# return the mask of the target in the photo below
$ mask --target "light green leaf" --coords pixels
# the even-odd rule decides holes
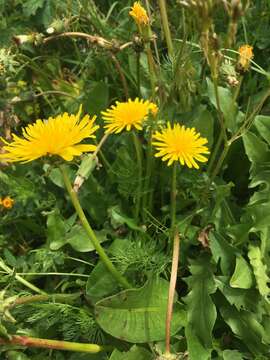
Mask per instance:
[[[232,131],[236,129],[236,123],[237,107],[232,95],[229,89],[219,86],[218,87],[218,91],[221,111],[222,111],[225,121],[226,127],[230,130]],[[215,93],[214,86],[210,79],[207,79],[207,85],[208,95],[211,102],[215,107],[217,110],[218,108]]]
[[[248,157],[251,162],[260,163],[267,161],[267,158],[269,161],[269,155],[268,148],[267,144],[260,139],[256,135],[249,131],[244,134],[242,138],[243,138],[244,148],[245,146],[245,151]]]
[[[252,272],[247,262],[242,256],[238,256],[236,259],[236,263],[234,272],[230,280],[230,286],[234,288],[248,289],[252,286],[253,280]]]
[[[190,360],[198,360],[198,355],[199,353],[200,360],[209,360],[211,357],[211,349],[208,349],[204,347],[196,335],[196,333],[189,324],[185,329],[185,334],[187,342],[187,345],[189,357]]]
[[[244,360],[244,357],[243,356],[239,351],[235,350],[224,350],[222,354],[223,355],[223,359],[226,360]]]
[[[109,359],[110,360],[149,360],[153,359],[152,354],[144,348],[134,345],[129,351],[125,352],[120,352],[119,350],[115,349],[111,355]]]
[[[259,291],[262,296],[268,296],[270,292],[269,286],[268,285],[270,281],[270,280],[267,274],[267,268],[265,264],[263,262],[261,251],[259,247],[250,245],[249,247],[248,256],[250,260],[250,262],[253,268],[255,277],[256,278],[257,286]]]
[[[142,343],[163,340],[165,337],[165,325],[167,302],[169,283],[165,280],[161,278],[157,278],[148,281],[142,288],[123,291],[118,294],[99,301],[95,306],[96,321],[103,330],[116,338],[134,343]],[[174,335],[186,322],[186,314],[182,307],[179,303],[175,303],[174,307],[173,318],[171,324],[171,334]]]
[[[212,346],[212,331],[216,320],[217,314],[215,304],[214,304],[210,295],[216,292],[216,286],[211,269],[211,264],[209,258],[204,257],[196,261],[191,261],[190,272],[193,275],[185,279],[189,287],[189,294],[185,297],[185,301],[187,304],[187,320],[204,347],[209,348]]]
[[[270,144],[270,116],[259,115],[257,116],[256,117],[254,123],[260,134],[266,141],[268,144],[269,146]]]

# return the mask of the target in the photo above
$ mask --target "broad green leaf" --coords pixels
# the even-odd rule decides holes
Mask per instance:
[[[99,301],[95,306],[96,321],[103,330],[116,338],[133,343],[142,343],[163,340],[165,337],[165,325],[167,302],[169,283],[165,280],[161,278],[157,278],[148,281],[142,288],[123,291],[118,294]],[[173,318],[171,324],[171,334],[174,335],[186,322],[186,314],[182,307],[179,303],[175,303],[174,306]]]
[[[199,353],[200,360],[207,360],[211,359],[211,349],[208,349],[204,347],[196,335],[196,330],[195,332],[189,324],[185,329],[185,334],[187,343],[187,347],[190,360],[198,360],[198,355]]]
[[[207,110],[206,106],[200,105],[196,111],[192,120],[188,125],[190,127],[195,127],[198,132],[204,137],[207,138],[208,142],[207,146],[211,149],[213,142],[214,121],[212,114]]]
[[[27,355],[22,352],[18,351],[10,350],[6,352],[6,357],[7,355],[6,359],[11,360],[30,360],[30,359]]]
[[[254,124],[258,130],[260,134],[268,144],[269,146],[270,144],[270,116],[258,115],[255,119]]]
[[[111,294],[120,286],[115,279],[107,269],[103,262],[99,261],[95,268],[91,272],[88,278],[86,288],[86,293],[92,303],[94,303],[102,299],[102,298]],[[128,239],[115,239],[110,246],[108,250],[110,256],[114,256],[115,253],[120,250],[125,251],[128,246]]]
[[[242,256],[238,256],[236,259],[236,263],[234,272],[230,280],[230,286],[234,288],[248,289],[252,286],[253,280],[252,272],[247,262]]]
[[[192,261],[190,268],[191,276],[185,279],[189,287],[189,292],[185,299],[187,306],[187,321],[204,347],[209,348],[212,346],[212,331],[216,320],[217,314],[215,305],[210,295],[216,292],[216,284],[215,284],[211,267],[210,258],[203,257],[196,261]]]
[[[269,156],[268,147],[266,143],[261,140],[258,136],[249,131],[244,134],[242,138],[243,138],[243,142],[244,144],[246,154],[251,162],[255,162],[260,163],[267,161],[267,158],[269,161]]]
[[[220,265],[223,275],[227,275],[231,274],[231,271],[235,257],[236,251],[233,246],[231,246],[221,234],[215,231],[211,231],[209,235],[210,243],[210,248],[214,259],[217,264],[220,259]]]
[[[153,358],[152,354],[147,350],[144,348],[134,345],[129,351],[125,352],[120,352],[119,350],[115,349],[111,355],[109,359],[110,360],[152,360]]]
[[[234,306],[226,305],[220,307],[221,314],[225,321],[230,327],[234,334],[241,339],[248,348],[253,354],[261,354],[267,351],[268,347],[263,344],[261,340],[266,337],[264,328],[260,323],[256,315],[253,313],[242,310],[243,311],[237,311]]]
[[[244,357],[243,356],[239,351],[235,350],[224,350],[222,354],[223,355],[223,359],[226,360],[244,360]]]
[[[256,278],[257,286],[259,291],[262,296],[268,296],[270,292],[269,285],[270,280],[267,274],[267,268],[265,264],[263,262],[261,251],[259,247],[257,246],[250,245],[249,248],[248,256],[250,260],[250,262],[253,268],[255,277]]]
[[[229,89],[219,86],[218,85],[218,90],[220,106],[222,112],[225,120],[226,127],[230,130],[232,131],[236,129],[236,123],[237,107],[232,95]],[[207,79],[207,87],[209,99],[216,109],[218,109],[215,93],[214,86],[210,79]]]

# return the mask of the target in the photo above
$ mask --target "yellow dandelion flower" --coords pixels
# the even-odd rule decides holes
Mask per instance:
[[[119,133],[126,128],[127,131],[130,131],[132,127],[136,128],[138,130],[142,130],[143,121],[147,119],[149,112],[153,112],[157,111],[157,106],[153,103],[149,102],[148,100],[144,100],[136,98],[134,101],[130,99],[126,102],[116,102],[116,105],[111,106],[111,108],[106,110],[107,111],[102,112],[103,118],[107,124],[105,125],[106,133]]]
[[[149,18],[146,11],[140,4],[140,2],[134,2],[134,3],[129,14],[135,20],[138,25],[145,25],[149,24]]]
[[[0,206],[1,204],[4,208],[8,209],[11,209],[12,208],[14,204],[14,200],[8,196],[3,199],[0,199]]]
[[[157,157],[162,157],[163,162],[164,161],[168,160],[168,167],[175,161],[179,161],[181,165],[186,165],[190,168],[194,167],[194,168],[198,169],[199,167],[196,161],[202,162],[206,162],[207,158],[201,154],[209,154],[208,148],[204,145],[208,143],[207,139],[200,136],[200,133],[196,133],[194,128],[184,128],[186,127],[179,124],[172,125],[168,122],[167,127],[162,129],[161,132],[156,132],[153,136],[153,140],[154,138],[153,144],[159,152],[154,155]]]
[[[47,155],[57,155],[70,162],[74,156],[78,156],[85,152],[91,152],[95,150],[96,146],[92,144],[79,144],[82,140],[95,137],[94,132],[100,127],[94,124],[96,117],[90,118],[89,115],[85,115],[80,121],[81,106],[79,111],[75,116],[74,114],[70,115],[67,113],[61,114],[53,118],[51,117],[47,120],[39,120],[23,129],[23,138],[12,133],[13,141],[10,143],[3,139],[2,140],[5,144],[3,147],[6,153],[0,154],[0,159],[3,159],[8,162],[22,162],[26,163]]]
[[[243,70],[246,71],[247,71],[250,65],[251,60],[253,57],[254,56],[253,51],[253,47],[249,45],[242,45],[238,50],[239,54],[239,58],[238,63]]]

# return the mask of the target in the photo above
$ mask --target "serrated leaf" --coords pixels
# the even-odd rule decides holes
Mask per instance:
[[[165,280],[161,278],[157,278],[148,281],[142,288],[123,291],[115,295],[99,301],[95,306],[96,321],[103,330],[116,338],[134,343],[142,343],[163,340],[165,339],[165,325],[167,302],[169,283]],[[171,334],[173,335],[185,325],[186,321],[186,314],[179,302],[174,304],[173,318],[171,324]]]
[[[225,305],[220,307],[221,314],[225,321],[230,327],[234,334],[241,339],[248,348],[253,354],[261,354],[267,351],[268,347],[263,344],[262,341],[266,337],[264,328],[263,328],[255,314],[243,310],[238,312],[234,307],[229,305]]]
[[[36,14],[37,10],[43,6],[46,0],[26,0],[23,5],[23,11],[25,15],[25,16],[29,16],[34,15]]]
[[[268,296],[270,292],[270,290],[268,284],[270,280],[267,274],[267,268],[265,264],[263,262],[261,251],[259,247],[250,245],[249,247],[248,256],[250,260],[250,262],[253,268],[255,277],[256,279],[257,286],[259,291],[262,296]]]
[[[216,292],[216,286],[211,268],[210,260],[207,258],[203,258],[196,261],[192,261],[190,268],[191,276],[185,279],[189,287],[189,292],[185,299],[187,306],[187,320],[204,347],[210,348],[212,343],[212,331],[216,320],[217,314],[215,305],[210,295]]]
[[[210,243],[210,248],[212,252],[213,256],[214,259],[217,264],[220,259],[220,265],[223,275],[226,275],[231,273],[231,269],[233,265],[233,262],[235,257],[236,251],[233,246],[231,246],[221,234],[215,231],[211,231],[209,235]]]
[[[247,262],[242,256],[238,256],[236,259],[236,263],[234,272],[230,280],[230,286],[234,288],[249,289],[252,285],[253,281],[252,272]]]

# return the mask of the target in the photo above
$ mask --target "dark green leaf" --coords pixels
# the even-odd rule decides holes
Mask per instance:
[[[152,354],[144,348],[134,345],[129,351],[125,352],[121,352],[116,349],[114,350],[109,359],[110,360],[149,360],[153,359]]]

